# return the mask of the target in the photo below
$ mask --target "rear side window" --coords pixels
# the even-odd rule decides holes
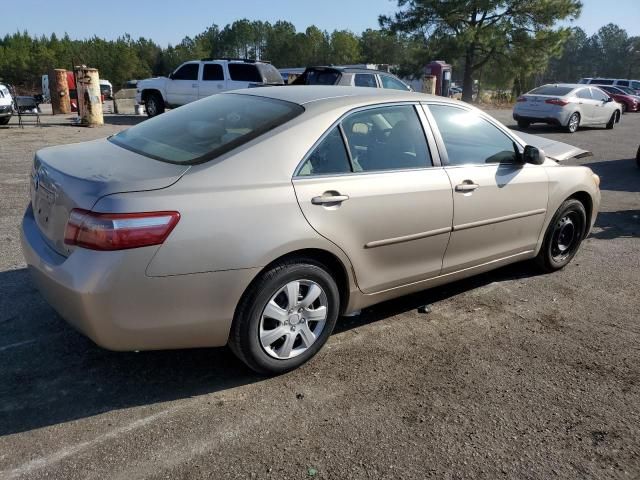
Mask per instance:
[[[263,97],[241,94],[218,94],[186,105],[140,123],[109,138],[112,143],[140,154],[162,161],[179,164],[194,164],[203,162],[221,155],[285,123],[303,112],[304,108],[297,104]]]
[[[353,163],[354,171],[370,171],[424,168],[432,166],[432,161],[420,120],[413,106],[409,105],[398,106],[378,107],[351,114],[341,123],[346,136]]]
[[[573,90],[573,87],[566,87],[551,85],[545,85],[531,90],[528,94],[542,95],[557,96],[563,96],[567,94]]]
[[[334,127],[311,153],[298,172],[299,177],[300,176],[342,174],[351,172],[351,166],[343,140],[342,136],[338,127]]]
[[[408,91],[407,86],[403,83],[395,78],[388,75],[380,75],[381,82],[383,88],[391,89],[395,89],[399,90]]]
[[[219,81],[224,80],[224,75],[222,65],[218,64],[204,64],[203,75],[203,81]]]
[[[629,85],[629,81],[625,80],[620,80],[615,84],[618,85],[628,87]]]
[[[354,83],[355,86],[364,87],[370,87],[377,88],[377,84],[374,75],[370,74],[355,74]]]
[[[576,94],[578,98],[589,99],[593,98],[592,97],[590,93],[590,89],[588,88],[582,88],[584,89],[578,90],[577,94]]]
[[[197,80],[198,78],[199,64],[186,64],[179,68],[172,76],[172,80]]]
[[[229,63],[228,66],[231,80],[238,81],[242,81],[258,83],[262,83],[263,81],[261,76],[255,64],[235,63]]]
[[[514,163],[516,159],[516,147],[512,139],[499,129],[475,112],[443,105],[429,105],[429,109],[434,117],[446,148],[449,165],[460,165],[473,164],[480,165],[490,163]]]

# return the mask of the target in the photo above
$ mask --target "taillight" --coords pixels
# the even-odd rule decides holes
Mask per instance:
[[[121,250],[162,244],[179,221],[180,213],[173,211],[150,212],[140,213],[98,213],[80,209],[72,209],[66,228],[64,242],[69,245],[76,245],[84,248],[96,250]]]
[[[521,96],[517,98],[517,102],[525,102],[527,101],[526,97],[522,96]]]
[[[550,104],[562,106],[566,106],[569,102],[566,101],[561,99],[555,98],[553,99],[549,99],[545,100],[545,103]]]

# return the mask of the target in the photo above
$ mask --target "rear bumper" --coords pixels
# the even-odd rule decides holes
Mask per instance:
[[[513,119],[517,121],[525,121],[531,123],[546,123],[552,125],[561,126],[565,124],[561,120],[561,119],[553,117],[542,117],[523,115],[518,114],[514,112],[513,115]]]
[[[102,347],[113,350],[146,350],[221,346],[226,344],[236,305],[245,289],[256,274],[258,269],[249,269],[163,277],[147,277],[144,272],[158,247],[153,247],[111,252],[99,252],[78,248],[68,257],[63,257],[50,248],[41,235],[29,206],[23,218],[21,233],[22,250],[32,278],[44,298],[66,321]]]

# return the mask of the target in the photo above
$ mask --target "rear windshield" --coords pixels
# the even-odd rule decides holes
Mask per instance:
[[[340,73],[334,70],[307,70],[292,83],[295,85],[335,85],[339,79]]]
[[[258,64],[257,66],[264,79],[265,83],[274,84],[283,84],[284,82],[282,77],[280,73],[273,65],[269,64]]]
[[[238,81],[242,81],[258,83],[262,83],[262,78],[255,64],[235,63],[229,63],[228,67],[231,80]]]
[[[162,161],[178,164],[196,164],[212,159],[248,142],[253,139],[301,114],[305,110],[300,105],[275,99],[243,94],[218,94],[183,106],[138,124],[109,138],[114,144],[143,155]]]
[[[541,95],[560,96],[564,96],[570,92],[575,88],[571,87],[567,87],[555,86],[550,85],[548,86],[542,86],[534,89],[527,93],[532,94]]]

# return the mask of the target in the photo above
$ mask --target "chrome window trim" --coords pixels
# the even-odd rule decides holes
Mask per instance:
[[[400,102],[387,102],[357,107],[350,110],[341,115],[318,139],[305,154],[294,170],[292,179],[302,179],[323,178],[336,176],[374,174],[433,169],[442,167],[435,141],[433,134],[424,121],[424,117],[420,113],[421,110],[419,101],[404,101]],[[347,172],[339,174],[303,175],[299,175],[299,173],[305,163],[316,148],[336,126],[341,125],[342,121],[349,115],[363,111],[379,108],[399,106],[413,106],[422,128],[431,159],[432,165],[418,168],[409,168],[365,171],[357,172]],[[345,135],[342,139],[350,159],[351,159],[350,149]],[[353,165],[351,162],[351,167],[353,170]]]

